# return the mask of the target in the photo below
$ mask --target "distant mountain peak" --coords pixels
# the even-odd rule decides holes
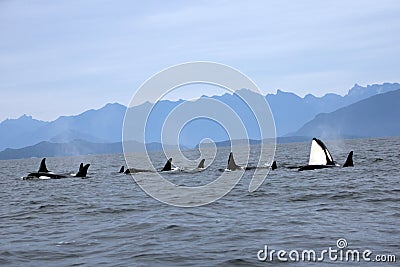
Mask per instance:
[[[355,84],[348,92],[347,96],[352,97],[362,97],[367,98],[374,95],[396,90],[400,89],[400,84],[398,83],[391,83],[375,84],[364,86],[362,86],[357,83],[355,83]]]
[[[108,103],[102,108],[111,107],[122,108],[126,108],[125,106],[117,102],[113,102],[115,103]]]
[[[32,116],[31,116],[24,114],[17,119],[32,119]]]

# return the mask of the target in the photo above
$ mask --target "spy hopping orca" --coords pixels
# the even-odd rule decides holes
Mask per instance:
[[[70,177],[79,177],[83,178],[86,177],[88,169],[90,165],[90,164],[83,165],[83,163],[80,164],[78,172],[75,174],[57,174],[53,173],[48,170],[45,162],[47,158],[43,158],[40,164],[40,166],[38,172],[34,172],[29,174],[25,177],[23,177],[24,180],[35,179],[33,178],[46,179],[58,179]]]
[[[299,167],[298,171],[320,169],[340,166],[334,161],[332,156],[327,148],[324,143],[320,140],[316,138],[313,138],[311,145],[309,164],[304,166]],[[342,167],[346,167],[353,166],[353,162],[352,158],[353,154],[353,151],[351,151],[348,156],[346,162]]]

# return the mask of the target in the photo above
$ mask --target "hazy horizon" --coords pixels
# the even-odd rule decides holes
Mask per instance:
[[[0,71],[1,106],[0,121],[26,114],[41,120],[53,120],[62,115],[74,115],[89,109],[99,109],[107,103],[117,102],[127,106],[135,90],[148,78],[167,67],[189,61],[210,61],[229,65],[243,72],[257,84],[264,94],[275,93],[277,89],[294,93],[302,97],[309,93],[319,97],[329,93],[344,95],[356,83],[362,86],[387,82],[399,82],[400,56],[400,16],[400,3],[396,1],[303,1],[299,2],[287,1],[272,2],[256,1],[249,3],[237,1],[214,1],[190,2],[178,1],[141,3],[124,1],[110,3],[106,1],[91,1],[79,2],[42,0],[33,2],[11,1],[0,2],[0,33],[2,37],[0,48]],[[181,97],[190,97],[190,93]],[[202,94],[209,94],[206,89]]]

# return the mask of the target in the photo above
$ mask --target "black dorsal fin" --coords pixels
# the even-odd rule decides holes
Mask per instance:
[[[272,165],[271,166],[272,171],[273,170],[277,169],[277,165],[276,161],[273,161]]]
[[[76,175],[76,177],[86,177],[88,169],[90,166],[90,164],[88,164],[84,165],[81,169],[81,166],[80,169]],[[82,165],[84,164],[82,163],[81,163]]]
[[[119,173],[124,173],[124,166],[120,166],[122,167],[120,168]]]
[[[198,168],[204,168],[205,159],[202,159],[198,165]]]
[[[240,166],[236,165],[233,155],[233,154],[234,153],[230,152],[229,156],[227,169],[230,170],[235,170],[240,168]]]
[[[345,163],[344,163],[343,167],[352,167],[354,166],[353,159],[353,151],[349,151],[351,152],[349,153]]]
[[[46,158],[43,158],[40,165],[38,172],[48,173],[49,172],[46,166]]]
[[[164,167],[161,171],[170,171],[172,168],[172,158],[169,158],[166,163]]]
[[[83,167],[83,163],[80,163],[79,170],[79,172],[82,171]]]

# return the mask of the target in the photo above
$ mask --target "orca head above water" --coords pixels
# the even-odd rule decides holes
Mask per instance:
[[[333,159],[333,158],[329,151],[325,145],[322,141],[316,138],[313,138],[311,146],[309,164],[305,166],[300,167],[298,171],[306,170],[310,170],[326,168],[339,166]],[[348,167],[353,166],[353,151],[351,151],[348,156],[346,161],[343,167]]]
[[[308,165],[299,167],[298,171],[309,170],[320,169],[324,168],[335,167],[336,166],[335,161],[334,161],[332,156],[326,146],[320,139],[314,138],[313,137],[311,144],[310,154],[309,161]]]
[[[324,143],[320,140],[316,138],[313,138],[311,145],[310,156],[308,165],[335,165],[335,163],[332,156],[327,148]]]

